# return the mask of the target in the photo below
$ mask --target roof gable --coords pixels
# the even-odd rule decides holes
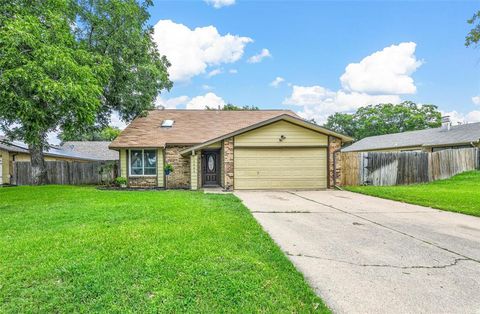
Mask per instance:
[[[300,118],[292,116],[285,114],[275,117],[241,129],[235,131],[230,133],[225,134],[219,137],[211,139],[200,144],[191,147],[180,152],[183,155],[187,154],[196,150],[201,149],[210,145],[214,143],[233,136],[237,136],[245,133],[274,123],[278,121],[284,120],[296,125],[301,126],[314,131],[328,135],[331,135],[340,138],[344,142],[348,142],[354,139],[349,137],[332,131],[310,122],[308,122]]]

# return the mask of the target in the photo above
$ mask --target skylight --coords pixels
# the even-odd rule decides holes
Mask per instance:
[[[162,127],[168,128],[173,126],[174,122],[174,120],[163,120],[161,126]]]

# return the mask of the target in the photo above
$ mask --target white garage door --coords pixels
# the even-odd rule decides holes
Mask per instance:
[[[234,153],[234,189],[318,189],[327,187],[327,157],[326,148],[235,148]]]

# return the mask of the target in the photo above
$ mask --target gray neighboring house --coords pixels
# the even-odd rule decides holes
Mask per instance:
[[[368,137],[361,140],[349,146],[342,149],[342,152],[361,152],[376,151],[383,152],[414,151],[420,151],[433,152],[448,149],[454,149],[474,147],[480,147],[480,123],[474,123],[451,126],[450,122],[446,120],[441,127],[416,131],[411,131],[400,133]]]
[[[70,151],[80,155],[89,156],[98,160],[110,161],[114,161],[119,160],[119,152],[108,148],[111,142],[107,141],[67,141],[62,144],[61,148],[66,151]]]
[[[20,141],[9,141],[5,136],[0,136],[0,184],[9,184],[13,173],[13,162],[30,162],[31,160],[30,153],[26,144]],[[84,162],[102,160],[101,158],[97,158],[89,154],[82,153],[72,150],[68,150],[61,147],[49,146],[44,151],[44,157],[46,161],[75,161]],[[117,153],[114,150],[113,153]],[[118,158],[118,152],[117,154],[117,160]]]

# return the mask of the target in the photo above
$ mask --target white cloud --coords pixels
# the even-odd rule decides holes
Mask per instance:
[[[250,57],[247,61],[249,63],[257,63],[261,62],[264,58],[271,57],[273,57],[272,56],[269,50],[265,48],[261,50],[261,52],[256,55]]]
[[[238,70],[236,69],[230,69],[229,72],[231,74],[237,74],[238,72]]]
[[[211,5],[215,8],[217,9],[226,6],[230,6],[235,4],[235,0],[204,0],[207,4]]]
[[[280,84],[285,81],[285,79],[281,77],[277,77],[270,83],[270,87],[271,86],[276,88],[279,87]]]
[[[154,27],[154,32],[153,37],[158,47],[159,52],[167,57],[172,65],[169,69],[170,78],[174,81],[185,81],[195,76],[206,72],[207,67],[228,63],[232,63],[238,61],[243,55],[245,46],[249,43],[253,41],[251,38],[228,34],[224,35],[220,35],[217,29],[213,26],[199,27],[191,29],[184,25],[176,23],[170,20],[160,20]]]
[[[214,88],[212,86],[205,84],[203,84],[202,87],[202,89],[207,90],[211,90]]]
[[[208,93],[202,96],[197,96],[191,99],[187,104],[186,108],[189,109],[205,109],[208,107],[213,109],[222,108],[226,105],[226,103],[222,98],[211,92]]]
[[[294,85],[291,96],[284,100],[283,104],[301,106],[302,108],[298,113],[301,117],[308,119],[315,119],[317,123],[321,123],[325,122],[328,116],[336,112],[347,112],[352,111],[360,107],[365,105],[382,103],[386,102],[391,103],[399,103],[401,98],[397,95],[371,95],[363,93],[349,93],[342,90],[335,92],[321,86],[300,86]]]
[[[161,96],[157,96],[157,97],[155,101],[155,106],[158,107],[162,107],[166,109],[173,109],[177,108],[177,106],[188,103],[190,99],[188,96],[182,96],[166,99],[162,98]]]
[[[405,42],[398,45],[392,45],[374,53],[366,57],[358,63],[352,63],[347,66],[344,73],[340,78],[343,89],[349,91],[376,94],[412,94],[416,92],[416,87],[413,79],[410,75],[419,67],[421,66],[422,62],[417,60],[415,56],[416,43],[412,42]]]
[[[207,78],[208,76],[209,78],[220,74],[224,72],[223,71],[222,69],[215,69],[211,71],[207,74]]]
[[[472,102],[476,105],[480,105],[480,95],[478,96],[476,96],[472,97]]]
[[[480,122],[480,111],[472,111],[465,114],[460,112],[454,111],[446,112],[441,110],[442,116],[449,116],[451,121],[453,125],[468,123]]]
[[[301,106],[302,108],[298,113],[306,119],[314,119],[319,123],[325,122],[328,116],[336,112],[351,112],[362,106],[381,103],[401,103],[401,95],[416,93],[416,87],[413,79],[410,75],[422,64],[414,55],[416,45],[413,41],[387,47],[368,56],[358,63],[349,63],[340,79],[343,88],[337,91],[333,91],[321,86],[303,86],[293,85],[291,95],[284,100],[284,104]]]
[[[127,124],[122,120],[120,118],[119,114],[115,111],[111,114],[110,121],[110,125],[116,127],[117,127],[122,130],[126,128]]]

